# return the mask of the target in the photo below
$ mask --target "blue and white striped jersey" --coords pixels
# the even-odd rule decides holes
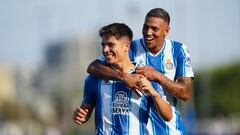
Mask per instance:
[[[149,135],[147,128],[147,123],[149,116],[149,108],[153,107],[154,103],[153,99],[149,96],[143,96],[139,97],[134,91],[127,87],[126,87],[122,81],[109,81],[107,82],[103,80],[98,79],[92,76],[88,76],[85,81],[83,103],[95,105],[95,121],[96,135]],[[161,91],[158,88],[157,91]]]
[[[131,45],[131,49],[129,55],[132,61],[136,63],[140,63],[142,65],[151,66],[155,69],[162,73],[171,80],[175,80],[178,76],[189,77],[194,77],[194,76],[191,64],[189,52],[187,48],[184,44],[178,42],[165,39],[164,45],[161,51],[160,51],[155,55],[153,55],[146,49],[143,38],[133,41]],[[173,119],[169,122],[164,121],[157,113],[155,109],[150,108],[150,119],[147,126],[149,130],[150,134],[157,135],[161,134],[162,135],[176,135],[185,134],[185,127],[182,121],[181,116],[176,107],[177,106],[178,98],[172,95],[165,90],[159,93],[161,94],[162,98],[172,106],[173,114]],[[160,84],[158,84],[158,87],[162,88]]]

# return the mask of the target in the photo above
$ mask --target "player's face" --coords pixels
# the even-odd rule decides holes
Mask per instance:
[[[169,26],[168,25],[163,19],[156,17],[147,17],[145,20],[143,27],[142,32],[144,39],[145,44],[148,49],[159,48],[156,46],[162,46],[162,45],[164,41],[165,36],[167,36],[169,30]]]
[[[129,41],[125,38],[116,39],[114,36],[109,36],[111,37],[103,37],[102,40],[102,52],[106,59],[108,64],[115,65],[113,64],[118,64],[119,62],[123,62],[124,58],[127,56],[128,56],[128,47]]]

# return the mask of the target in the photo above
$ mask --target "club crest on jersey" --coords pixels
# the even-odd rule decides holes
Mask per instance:
[[[165,65],[165,66],[168,70],[172,70],[174,66],[170,59],[167,59]]]
[[[112,112],[115,116],[117,114],[128,115],[129,113],[129,109],[130,111],[128,100],[127,93],[123,91],[119,91],[115,94],[115,98],[112,104]]]

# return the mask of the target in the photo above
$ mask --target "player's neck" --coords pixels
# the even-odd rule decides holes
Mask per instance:
[[[129,58],[127,59],[125,59],[116,64],[112,65],[111,65],[113,69],[117,70],[118,71],[125,72],[123,73],[128,73],[132,70],[134,69],[134,64],[132,64]]]
[[[148,48],[148,49],[151,53],[152,55],[156,55],[157,54],[161,51],[164,46],[164,39],[162,42],[151,48]]]

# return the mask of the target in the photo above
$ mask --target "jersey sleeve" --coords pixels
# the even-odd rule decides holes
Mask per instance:
[[[95,100],[97,88],[97,79],[93,78],[95,77],[89,76],[85,79],[84,87],[84,91],[82,104],[83,103],[88,104],[95,105]]]
[[[132,40],[131,45],[129,49],[129,57],[132,62],[134,62],[135,55],[134,50],[136,50],[135,47],[136,47],[136,43],[137,42],[133,41]]]
[[[106,58],[101,54],[101,55],[96,59],[101,61],[104,62],[106,61]]]
[[[182,44],[180,48],[179,46],[179,50],[176,51],[178,51],[177,56],[177,62],[176,77],[182,76],[185,77],[194,77],[194,75],[193,70],[191,64],[191,60],[190,56],[189,51],[186,45]]]

